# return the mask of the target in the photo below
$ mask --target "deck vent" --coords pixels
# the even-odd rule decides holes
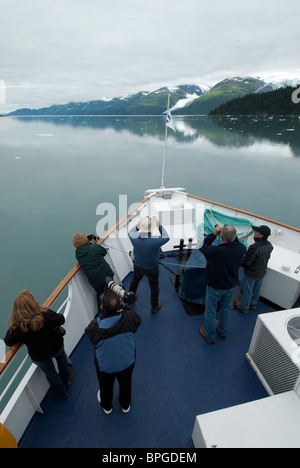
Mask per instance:
[[[300,317],[298,316],[294,317],[292,317],[287,323],[287,330],[289,334],[292,339],[297,345],[298,346],[300,346]]]
[[[250,347],[247,354],[247,358],[258,375],[269,394],[273,395],[293,390],[296,385],[300,375],[300,363],[294,358],[295,354],[295,350],[300,351],[296,344],[300,343],[300,316],[294,317],[287,321],[284,316],[278,324],[278,317],[279,311],[277,314],[274,327],[269,317],[265,322],[264,317],[272,314],[265,314],[258,316]],[[298,343],[295,343],[295,339],[298,339]]]

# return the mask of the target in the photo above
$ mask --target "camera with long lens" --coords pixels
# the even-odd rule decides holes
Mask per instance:
[[[113,281],[111,277],[106,277],[106,281],[107,287],[115,292],[122,300],[124,302],[129,305],[130,305],[134,302],[135,298],[135,293],[131,291],[127,291],[120,285]]]

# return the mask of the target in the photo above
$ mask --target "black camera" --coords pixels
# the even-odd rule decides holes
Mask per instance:
[[[135,293],[131,291],[127,291],[121,286],[113,281],[112,278],[107,277],[106,280],[107,287],[115,292],[120,298],[122,300],[128,305],[131,305],[135,300]]]
[[[94,241],[95,243],[98,239],[99,240],[98,236],[97,236],[93,234],[89,234],[88,236],[87,234],[87,239],[90,241]]]

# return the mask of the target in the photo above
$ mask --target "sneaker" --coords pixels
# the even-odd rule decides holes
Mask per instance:
[[[122,409],[123,414],[124,413],[128,413],[130,410],[130,404],[127,409],[125,409],[122,407],[121,406]]]
[[[157,312],[161,307],[162,305],[161,301],[158,301],[158,305],[156,306],[152,306],[151,310],[151,314],[152,312],[153,314]]]
[[[258,306],[254,305],[250,305],[250,309],[252,310],[256,310],[256,307]]]
[[[214,344],[214,341],[209,339],[206,335],[205,333],[205,329],[204,326],[200,326],[199,331],[201,336],[210,344]]]
[[[64,401],[68,398],[68,394],[66,393],[62,393],[64,394],[59,394],[59,397],[61,401]]]
[[[100,405],[101,405],[100,388],[97,393],[97,399]],[[112,412],[112,408],[109,410],[107,410],[102,407],[103,412],[108,415],[109,414]]]

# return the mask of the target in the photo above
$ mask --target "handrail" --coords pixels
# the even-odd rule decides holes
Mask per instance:
[[[55,289],[47,299],[43,305],[50,308],[51,306],[62,292],[81,267],[79,263],[77,263],[64,278]],[[128,217],[149,199],[149,197],[146,197],[135,206],[122,218],[111,228],[105,234],[97,243],[102,244]],[[9,348],[7,352],[0,362],[0,376],[12,360],[22,345],[22,343],[17,343]]]
[[[300,229],[283,223],[277,221],[266,217],[249,212],[244,210],[227,205],[209,200],[207,199],[201,198],[193,195],[187,194],[188,197],[192,198],[211,204],[223,207],[252,217],[261,219],[267,222],[278,225],[280,226],[300,233]]]

